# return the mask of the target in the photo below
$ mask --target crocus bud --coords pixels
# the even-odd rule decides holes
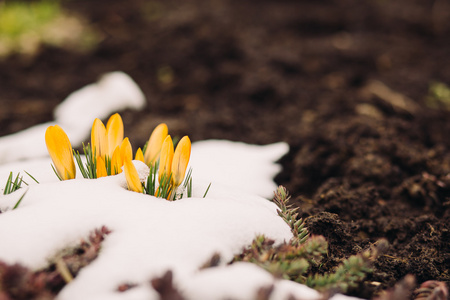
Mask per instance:
[[[191,149],[191,144],[190,140],[188,136],[184,136],[179,142],[174,153],[172,165],[171,169],[172,175],[172,182],[175,187],[179,186],[183,182],[190,157]]]
[[[109,119],[106,126],[106,134],[108,146],[108,155],[110,158],[113,154],[113,153],[117,146],[118,146],[122,143],[124,136],[124,129],[123,122],[121,116],[117,113],[113,115],[109,118]]]
[[[120,150],[121,158],[122,162],[123,162],[127,159],[131,161],[133,159],[132,148],[131,144],[128,138],[125,138],[122,142],[120,146]]]
[[[170,135],[168,135],[165,139],[162,145],[160,155],[160,160],[158,178],[160,185],[164,174],[166,174],[165,175],[167,179],[170,175],[172,162],[174,151],[173,143]]]
[[[91,147],[94,158],[98,156],[105,157],[106,154],[107,156],[108,150],[107,151],[108,146],[106,133],[106,129],[104,125],[100,119],[96,118],[94,121],[91,132]]]
[[[144,161],[148,166],[153,165],[154,165],[159,157],[162,145],[164,141],[168,134],[168,128],[166,124],[162,123],[157,126],[153,131],[148,141],[147,147],[144,156]]]
[[[47,128],[45,135],[45,140],[48,151],[51,158],[55,167],[55,169],[59,176],[63,180],[74,179],[76,175],[76,172],[73,155],[73,150],[70,142],[66,134],[59,125],[55,125]]]
[[[141,148],[138,148],[138,149],[135,155],[135,160],[138,160],[144,162],[144,156],[142,151]]]
[[[124,162],[124,171],[127,183],[128,189],[136,192],[143,193],[143,187],[141,182],[137,171],[134,165],[131,160],[127,158]]]

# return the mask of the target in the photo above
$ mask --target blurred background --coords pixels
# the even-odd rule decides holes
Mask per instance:
[[[0,137],[52,119],[52,110],[72,92],[95,81],[106,72],[123,71],[132,77],[144,92],[148,103],[144,111],[122,111],[126,135],[137,145],[143,145],[154,127],[165,121],[173,135],[189,135],[193,141],[213,138],[262,144],[284,141],[289,143],[291,151],[281,162],[284,171],[275,179],[289,188],[310,223],[313,233],[326,235],[332,245],[329,260],[324,266],[332,268],[339,260],[380,237],[389,238],[392,257],[416,257],[417,261],[384,259],[369,280],[383,282],[375,288],[368,283],[353,294],[369,297],[374,290],[392,285],[407,273],[415,273],[419,281],[430,279],[448,280],[449,256],[449,208],[450,139],[450,1],[446,0],[316,0],[160,0],[156,1],[136,0],[64,0],[4,1],[0,2]],[[428,223],[436,230],[448,230],[431,241],[424,238]],[[410,225],[411,220],[420,220],[415,227]],[[400,221],[391,223],[393,217]]]

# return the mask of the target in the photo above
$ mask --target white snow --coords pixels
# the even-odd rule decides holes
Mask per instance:
[[[259,195],[266,198],[271,198],[276,187],[273,179],[281,170],[281,166],[272,162],[275,162],[288,152],[289,148],[286,143],[278,143],[264,146],[250,145],[242,143],[227,141],[208,140],[194,143],[192,148],[191,163],[196,168],[193,168],[193,175],[198,176],[206,181],[216,181],[228,186],[231,190],[237,187],[242,190]],[[223,172],[223,170],[230,170],[231,172]]]
[[[104,225],[112,230],[103,243],[100,255],[94,262],[82,270],[77,278],[63,289],[59,299],[110,299],[119,285],[128,282],[137,283],[147,287],[139,289],[144,293],[135,297],[151,297],[151,288],[146,282],[170,269],[187,294],[199,295],[191,299],[210,299],[201,297],[202,293],[216,293],[216,299],[222,297],[219,289],[197,290],[195,283],[202,281],[202,272],[197,269],[216,253],[220,253],[224,263],[230,261],[234,255],[250,244],[256,235],[263,234],[281,243],[291,238],[290,229],[276,213],[275,205],[263,198],[223,186],[218,181],[214,181],[206,198],[201,198],[208,183],[194,178],[194,198],[186,198],[173,202],[126,190],[125,178],[122,174],[94,180],[82,179],[37,184],[30,186],[18,209],[10,210],[25,189],[0,198],[0,208],[8,210],[0,215],[0,238],[4,246],[0,248],[0,259],[10,263],[18,262],[35,269],[45,266],[48,259],[58,250],[77,242],[91,231]],[[247,299],[245,295],[254,292],[252,288],[264,282],[275,282],[271,275],[259,269],[260,274],[250,277],[248,287],[241,290],[243,297],[235,299]],[[237,276],[230,276],[231,281],[221,280],[215,284],[223,285],[222,290],[234,283]],[[145,173],[147,167],[142,162],[134,162],[140,173]],[[246,266],[244,270],[254,273],[254,266]],[[270,279],[259,282],[261,276]],[[227,277],[228,271],[221,275]]]
[[[57,298],[63,300],[93,299],[97,300],[160,299],[149,283],[151,279],[162,275],[168,270],[173,270],[174,284],[187,299],[203,300],[226,299],[254,299],[259,288],[274,285],[270,300],[288,299],[289,294],[301,299],[320,299],[321,295],[308,287],[289,281],[276,279],[261,268],[249,263],[226,264],[258,235],[263,234],[279,243],[289,240],[292,236],[289,226],[276,214],[276,205],[262,197],[270,198],[276,186],[272,179],[281,169],[275,162],[289,150],[285,143],[261,146],[225,141],[201,141],[193,144],[190,164],[193,169],[194,194],[192,198],[184,198],[173,202],[126,190],[124,174],[91,180],[80,178],[59,182],[50,166],[50,160],[43,145],[44,132],[48,124],[43,124],[14,135],[0,138],[0,181],[0,189],[4,186],[10,171],[21,173],[30,185],[11,194],[0,197],[0,260],[10,263],[19,263],[34,269],[45,267],[49,260],[57,251],[79,242],[95,229],[106,226],[112,231],[103,242],[98,258],[82,270],[76,278],[64,288]],[[93,118],[103,118],[123,107],[142,107],[144,99],[137,86],[121,94],[125,90],[133,85],[123,73],[114,73],[109,78],[118,84],[101,82],[76,92],[60,105],[55,113],[56,120],[66,131],[73,144],[80,143],[89,133]],[[201,266],[216,253],[221,255],[221,266],[200,270]],[[118,286],[126,283],[138,284],[134,288],[122,293],[116,291]],[[142,177],[148,170],[144,163],[133,161]],[[25,196],[17,209],[11,209],[25,191]],[[23,170],[33,175],[41,184],[34,183]],[[210,182],[211,187],[206,198],[201,198]],[[82,116],[86,111],[93,111],[88,115]],[[30,159],[25,161],[15,161],[22,158]]]
[[[256,294],[259,289],[274,286],[270,299],[288,299],[289,295],[293,295],[300,299],[318,299],[320,296],[318,292],[307,287],[287,280],[275,280],[272,275],[263,271],[255,265],[243,262],[239,262],[229,266],[221,266],[214,268],[210,268],[199,272],[192,279],[187,281],[186,288],[188,299],[208,299],[212,300],[233,299],[256,299]],[[227,285],[221,284],[227,281]],[[205,290],[205,286],[210,288]]]

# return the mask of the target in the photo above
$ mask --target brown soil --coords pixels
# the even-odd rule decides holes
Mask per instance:
[[[444,0],[427,1],[411,0],[386,1],[334,0],[307,1],[295,0],[226,0],[88,1],[74,0],[63,3],[67,8],[84,16],[103,33],[104,39],[94,52],[82,54],[44,46],[34,58],[10,57],[0,62],[0,136],[52,119],[52,109],[71,92],[95,80],[105,72],[122,70],[135,79],[147,97],[148,105],[144,112],[122,112],[127,135],[136,144],[144,144],[153,127],[164,120],[174,135],[188,134],[193,141],[215,138],[263,144],[286,140],[291,147],[290,153],[281,160],[283,171],[276,179],[278,183],[286,186],[301,209],[311,232],[325,236],[330,244],[329,255],[321,270],[330,270],[342,259],[360,251],[380,238],[386,238],[390,244],[388,252],[375,262],[375,270],[359,288],[349,292],[353,295],[368,298],[393,285],[407,274],[414,274],[418,283],[431,279],[450,282],[450,138],[450,112],[444,108],[430,108],[429,86],[434,81],[450,84],[450,3]]]

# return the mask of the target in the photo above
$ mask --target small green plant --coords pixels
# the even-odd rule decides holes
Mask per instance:
[[[97,178],[96,167],[97,169],[97,162],[95,157],[93,157],[90,145],[88,142],[87,146],[83,143],[82,142],[83,152],[87,163],[83,163],[81,156],[79,152],[80,151],[73,150],[73,155],[81,173],[84,179],[85,178],[93,179]],[[56,172],[55,173],[58,175]]]
[[[302,218],[297,220],[298,216],[298,208],[292,208],[292,205],[288,204],[291,197],[285,187],[279,186],[274,194],[273,202],[279,207],[278,214],[290,227],[294,237],[290,242],[293,245],[299,245],[304,243],[308,239],[309,233]]]
[[[10,172],[10,173],[5,186],[3,190],[3,194],[5,195],[10,194],[17,190],[21,188],[22,183],[23,183],[27,184],[23,181],[23,177],[22,177],[19,172],[15,178],[13,176],[13,172]]]
[[[347,259],[343,260],[333,273],[328,273],[322,274],[316,273],[312,273],[312,266],[317,267],[314,269],[320,269],[319,266],[326,256],[328,248],[328,243],[323,236],[310,236],[310,235],[302,219],[298,219],[298,208],[293,208],[288,203],[290,198],[287,191],[283,186],[277,188],[273,201],[279,207],[278,214],[290,226],[293,236],[289,243],[284,243],[278,246],[274,247],[274,241],[263,236],[259,236],[254,239],[250,248],[244,249],[242,253],[236,256],[232,262],[237,261],[245,261],[254,263],[270,272],[277,277],[290,280],[307,285],[320,291],[327,290],[334,290],[346,293],[349,287],[355,287],[357,283],[363,280],[366,274],[371,271],[371,266],[372,262],[386,246],[387,242],[383,240],[368,250],[356,255],[351,256]]]
[[[348,291],[348,289],[354,287],[365,278],[366,274],[372,272],[372,262],[378,257],[380,248],[374,246],[370,249],[356,255],[353,255],[346,259],[337,267],[333,273],[317,274],[312,274],[307,277],[305,284],[313,288],[321,291],[328,290],[337,290],[344,293]],[[382,243],[386,243],[384,240]]]
[[[3,190],[3,194],[6,195],[10,194],[16,191],[22,187],[22,182],[26,185],[28,185],[24,180],[23,182],[23,177],[21,177],[19,172],[16,177],[13,176],[13,172],[10,172],[10,174]],[[13,208],[13,210],[17,208],[20,204],[24,197],[27,191],[25,191],[15,204]],[[32,176],[28,173],[26,172],[30,177],[38,183],[38,181]]]
[[[239,255],[234,257],[234,261],[244,261],[254,263],[268,271],[277,277],[294,281],[301,283],[306,283],[307,279],[306,275],[312,264],[317,266],[327,252],[328,242],[321,236],[315,236],[308,239],[301,245],[295,245],[286,243],[276,247],[273,246],[274,241],[263,236],[259,236],[254,239],[250,248],[246,249]]]

